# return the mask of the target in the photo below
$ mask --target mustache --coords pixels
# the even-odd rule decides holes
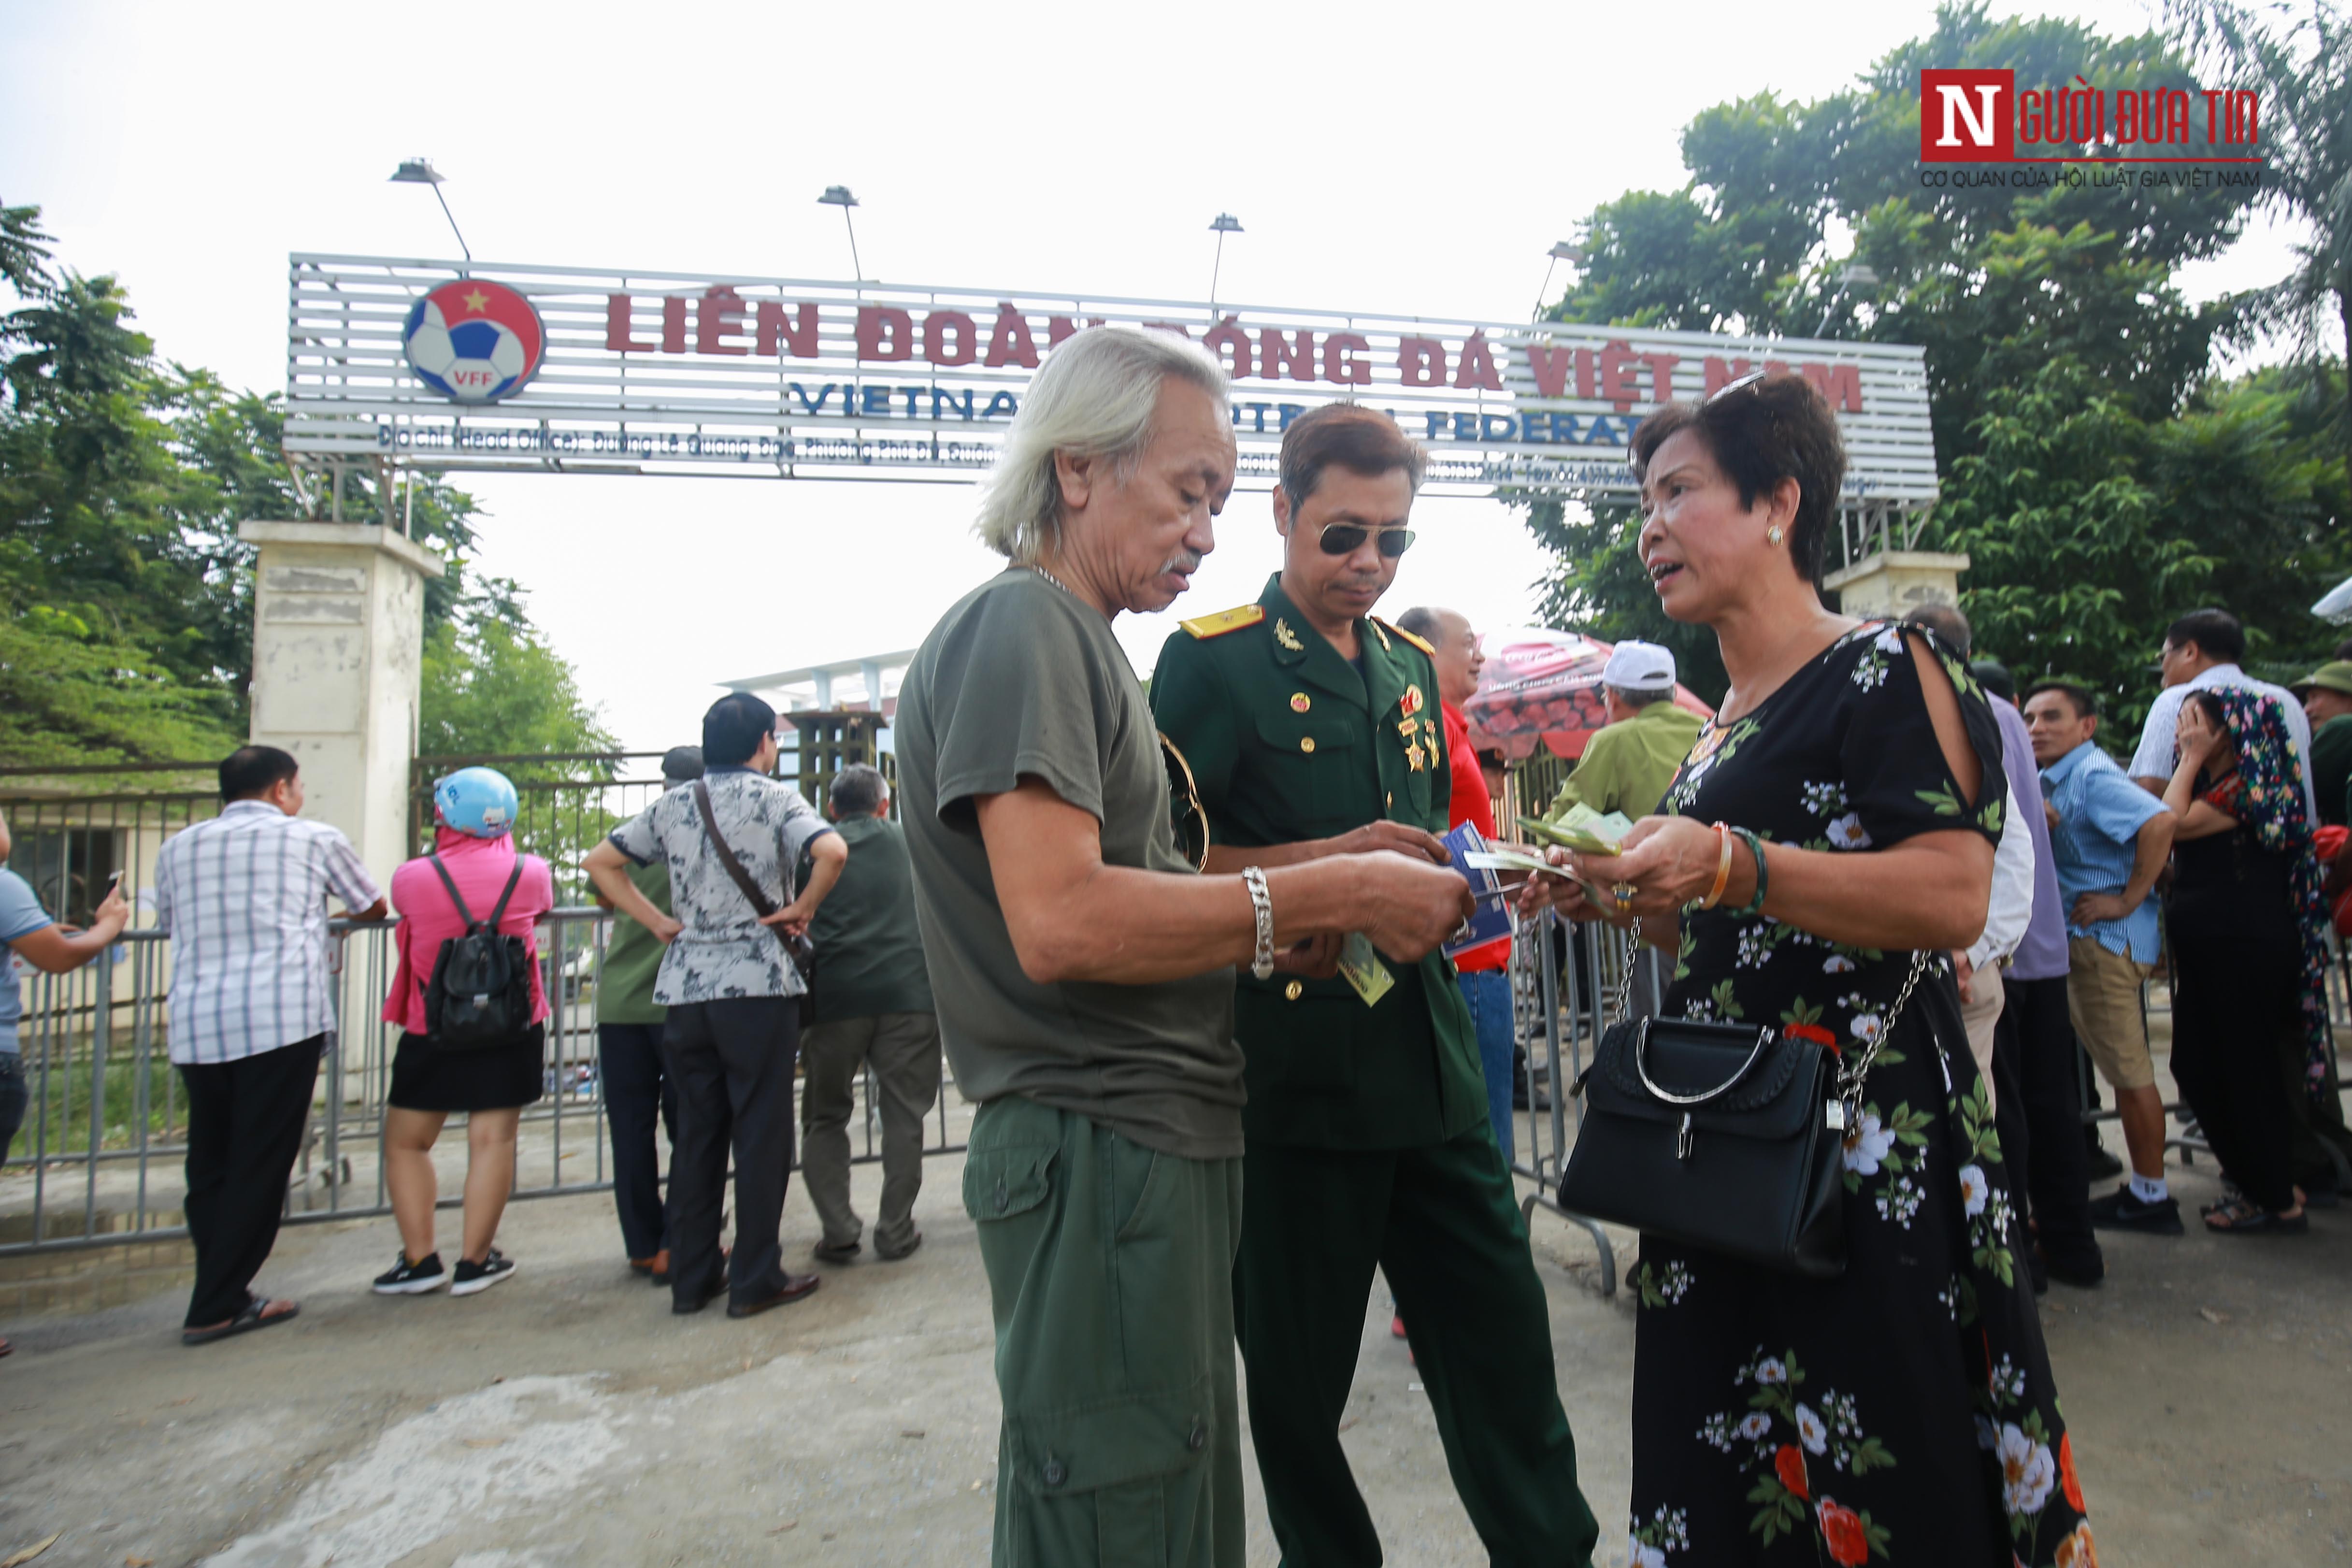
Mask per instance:
[[[1181,548],[1160,567],[1160,574],[1180,573],[1189,575],[1198,571],[1203,560],[1203,553],[1188,548]]]

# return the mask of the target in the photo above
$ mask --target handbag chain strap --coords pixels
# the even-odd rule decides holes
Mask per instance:
[[[1928,950],[1914,951],[1909,972],[1876,1033],[1856,1056],[1841,1058],[1836,1081],[1836,1099],[1856,1109],[1864,1082],[1883,1046],[1891,1036],[1921,978],[1928,972],[1931,955]],[[1633,931],[1621,929],[1622,975],[1610,999],[1615,1021],[1622,1022],[1632,1016],[1631,1000],[1639,947]]]

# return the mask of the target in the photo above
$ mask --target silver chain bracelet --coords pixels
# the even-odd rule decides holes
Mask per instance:
[[[1270,978],[1274,972],[1274,921],[1270,892],[1265,872],[1255,865],[1243,868],[1242,875],[1252,902],[1255,929],[1255,948],[1251,967],[1253,976],[1261,981]]]

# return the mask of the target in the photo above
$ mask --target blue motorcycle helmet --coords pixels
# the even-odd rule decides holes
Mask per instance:
[[[494,769],[471,765],[454,772],[436,782],[432,794],[437,815],[446,826],[469,836],[488,840],[511,832],[519,811],[519,795],[510,780]]]

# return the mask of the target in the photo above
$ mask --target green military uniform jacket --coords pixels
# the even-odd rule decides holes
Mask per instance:
[[[1443,835],[1448,828],[1449,777],[1442,715],[1427,646],[1377,619],[1357,622],[1361,673],[1308,623],[1282,591],[1277,574],[1255,605],[1187,621],[1162,648],[1150,688],[1155,721],[1189,763],[1214,844],[1247,848],[1335,837],[1384,817]],[[1278,973],[1265,982],[1239,971],[1234,1031],[1246,1058],[1245,1136],[1254,1142],[1359,1151],[1417,1148],[1446,1141],[1485,1122],[1487,1102],[1474,1030],[1450,962],[1433,951],[1413,964],[1382,955],[1397,984],[1370,1008],[1345,979],[1310,980]]]

